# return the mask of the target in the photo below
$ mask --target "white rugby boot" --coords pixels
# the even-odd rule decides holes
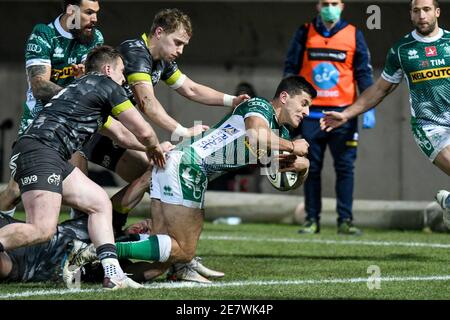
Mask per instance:
[[[435,198],[436,200],[443,210],[443,220],[448,229],[449,227],[450,229],[450,197],[449,199],[450,192],[449,192],[445,190],[439,190]]]

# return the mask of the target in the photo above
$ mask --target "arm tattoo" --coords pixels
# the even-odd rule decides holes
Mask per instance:
[[[45,75],[47,71],[47,67],[43,65],[35,65],[27,68],[28,73],[28,77],[30,81],[35,77]]]
[[[32,66],[27,69],[28,73],[28,78],[31,84],[33,94],[36,98],[42,100],[45,104],[57,93],[63,89],[48,79],[44,79],[47,72],[47,67],[42,65],[35,65],[37,66]]]

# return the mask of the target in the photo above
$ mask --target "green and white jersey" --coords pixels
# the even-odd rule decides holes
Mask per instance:
[[[103,44],[103,37],[100,31],[95,29],[94,40],[89,44],[82,44],[75,39],[71,33],[65,31],[60,24],[60,15],[53,23],[46,24],[37,24],[34,28],[26,44],[25,55],[26,68],[38,65],[51,66],[51,81],[64,88],[74,80],[72,65],[83,63],[86,58],[89,51],[96,46]],[[24,109],[19,130],[19,137],[25,130],[31,123],[35,117],[43,107],[43,103],[34,97],[32,92],[30,82],[27,89],[26,101],[23,106]]]
[[[231,113],[210,129],[197,136],[186,139],[174,149],[185,152],[181,163],[188,165],[198,165],[207,176],[209,181],[228,171],[232,171],[239,168],[250,165],[257,165],[265,155],[264,151],[260,150],[247,138],[244,119],[253,116],[259,117],[265,120],[274,133],[285,139],[290,139],[290,133],[288,128],[279,124],[274,110],[270,102],[263,98],[256,97],[242,103]]]
[[[395,44],[390,50],[387,56],[386,64],[382,74],[382,78],[391,83],[400,83],[404,76],[407,80],[410,92],[411,116],[412,114],[411,122],[413,129],[418,126],[435,125],[450,127],[450,32],[440,29],[439,34],[431,38],[427,38],[421,37],[415,30],[407,35]]]

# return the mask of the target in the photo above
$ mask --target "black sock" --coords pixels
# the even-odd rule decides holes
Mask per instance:
[[[116,248],[114,244],[107,244],[109,243],[99,246],[96,250],[96,252],[99,259],[100,260],[109,259],[107,258],[117,259],[118,257],[117,258]]]
[[[4,248],[2,243],[0,243],[0,252],[4,252]]]
[[[125,225],[127,221],[128,217],[128,213],[122,213],[118,212],[115,210],[113,210],[113,229],[116,236],[118,236],[122,235],[122,229]]]

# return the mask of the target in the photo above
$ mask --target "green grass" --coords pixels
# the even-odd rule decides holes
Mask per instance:
[[[125,290],[117,292],[102,292],[99,285],[94,286],[82,284],[82,289],[99,289],[93,292],[35,295],[17,298],[22,299],[80,299],[84,300],[107,299],[178,299],[182,300],[211,299],[412,299],[450,299],[450,280],[433,280],[404,279],[414,277],[450,276],[450,248],[417,247],[401,245],[401,243],[438,243],[450,245],[449,234],[430,234],[419,232],[386,231],[365,229],[363,236],[358,237],[338,236],[335,228],[324,228],[320,235],[297,235],[298,227],[289,225],[243,224],[236,226],[206,224],[197,251],[206,266],[226,272],[224,279],[214,281],[215,286],[195,286],[180,288],[166,282],[161,278],[147,285],[147,289],[137,290]],[[37,290],[64,290],[63,284],[41,283],[24,283],[20,284],[1,284],[0,289],[0,299],[6,299],[5,294],[31,291],[33,295]],[[369,275],[366,269],[371,265],[377,265],[381,271],[381,277],[399,277],[401,281],[381,281],[381,289],[369,291],[366,281]],[[359,282],[351,283],[345,279],[362,278]],[[376,245],[363,245],[361,241],[367,242],[374,241]],[[391,245],[383,246],[380,242],[395,242]],[[270,285],[267,281],[279,281]],[[340,278],[343,283],[334,283]],[[332,280],[326,284],[323,280]],[[224,240],[218,237],[229,237]],[[287,281],[298,281],[291,284]],[[328,239],[331,243],[323,243]]]

